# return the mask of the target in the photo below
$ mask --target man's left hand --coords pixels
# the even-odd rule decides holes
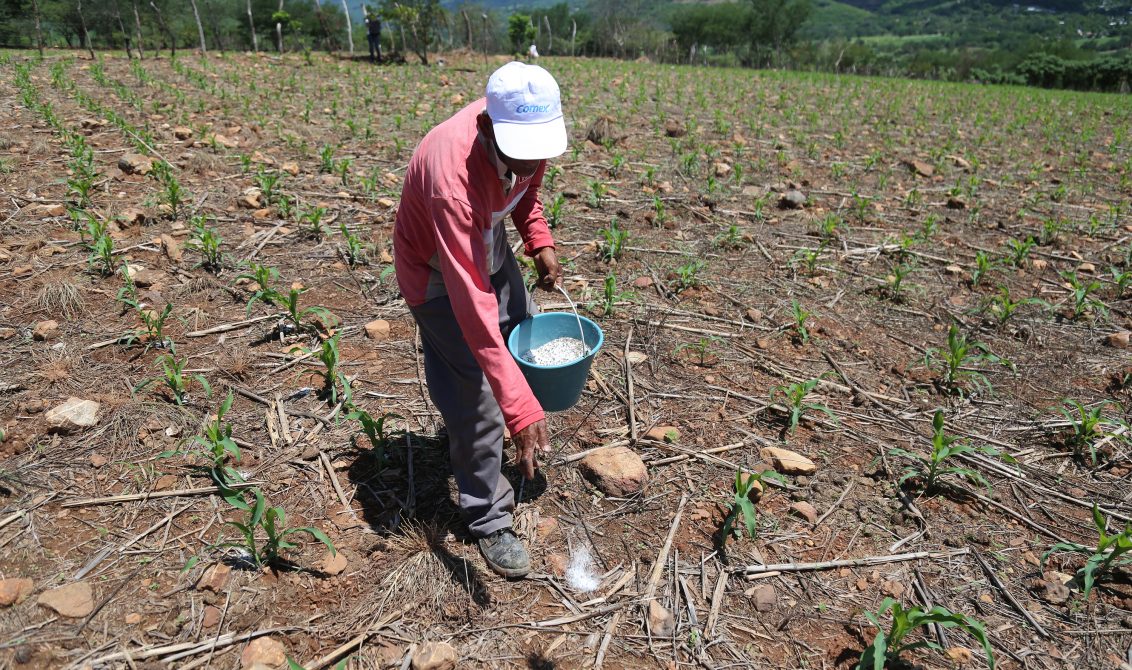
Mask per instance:
[[[561,280],[561,268],[559,264],[554,247],[546,247],[537,251],[534,256],[534,260],[538,276],[537,286],[547,291],[553,291]]]

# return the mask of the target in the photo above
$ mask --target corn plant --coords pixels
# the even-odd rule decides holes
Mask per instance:
[[[322,220],[326,213],[326,207],[317,206],[303,212],[300,216],[300,222],[306,225],[306,234],[312,238],[317,240],[321,240],[327,232]]]
[[[333,544],[323,531],[311,526],[287,528],[285,510],[281,507],[267,507],[262,491],[257,487],[250,489],[255,501],[250,505],[244,503],[248,513],[247,519],[243,522],[229,521],[225,524],[236,528],[242,536],[242,543],[223,542],[220,546],[232,547],[241,549],[257,568],[284,564],[282,560],[282,553],[299,547],[287,539],[299,533],[304,533],[326,546],[335,555],[336,550]],[[261,544],[256,538],[260,531],[265,537]]]
[[[230,390],[226,397],[221,403],[216,413],[204,427],[201,434],[194,436],[189,443],[197,449],[181,449],[164,452],[158,457],[167,457],[177,455],[194,455],[203,457],[208,464],[204,468],[219,491],[222,498],[238,509],[249,509],[242,493],[232,488],[233,484],[241,483],[245,481],[242,475],[228,464],[230,458],[234,462],[241,461],[241,450],[232,438],[232,425],[223,421],[224,417],[230,409],[235,398]]]
[[[825,240],[833,240],[838,238],[840,234],[847,228],[843,218],[837,213],[831,212],[821,219],[818,223],[818,231],[821,238]]]
[[[717,246],[723,249],[740,250],[746,246],[742,231],[737,224],[731,224],[726,230],[715,238],[714,241]]]
[[[1026,298],[1019,300],[1013,300],[1010,295],[1009,290],[1006,286],[1000,286],[998,294],[990,298],[984,310],[993,316],[1000,327],[1005,325],[1008,320],[1024,305],[1040,305],[1047,308],[1049,303],[1037,298]]]
[[[346,416],[347,420],[356,420],[360,423],[362,432],[367,436],[378,463],[382,465],[388,461],[388,449],[392,444],[392,432],[386,430],[386,422],[395,419],[404,419],[401,415],[393,413],[386,413],[376,418],[364,410],[357,409]]]
[[[171,352],[158,358],[157,363],[162,367],[162,376],[146,379],[134,387],[133,393],[137,393],[155,382],[163,382],[173,397],[175,404],[183,405],[189,391],[189,383],[194,379],[204,389],[206,396],[211,397],[212,393],[211,387],[204,376],[200,374],[185,375],[184,370],[188,359],[178,360]]]
[[[255,282],[256,287],[246,305],[246,313],[250,315],[251,308],[258,300],[270,305],[275,305],[280,295],[272,286],[273,282],[278,279],[279,273],[276,268],[255,263],[249,266],[250,271],[238,275],[237,280],[246,279]]]
[[[253,178],[263,197],[266,204],[273,204],[276,200],[278,195],[277,191],[279,184],[282,179],[282,174],[278,172],[270,172],[266,171],[261,167]]]
[[[220,248],[222,238],[211,228],[207,224],[207,217],[200,215],[192,217],[190,225],[191,229],[190,237],[185,246],[188,249],[200,252],[202,259],[195,267],[202,267],[213,272],[217,272],[223,267],[223,253]]]
[[[174,174],[170,165],[164,161],[158,161],[154,163],[152,173],[154,177],[161,185],[162,189],[158,197],[159,203],[169,206],[171,217],[176,218],[181,207],[187,199],[188,195]]]
[[[589,189],[589,199],[588,201],[592,209],[599,209],[603,206],[604,200],[607,195],[609,190],[609,186],[600,180],[592,180],[587,180],[587,185]]]
[[[675,280],[673,288],[676,293],[680,293],[688,289],[697,287],[702,283],[698,275],[706,266],[706,262],[699,260],[689,262],[674,269]]]
[[[120,268],[119,273],[123,278],[124,286],[117,291],[116,300],[122,307],[122,314],[128,309],[140,310],[141,306],[140,297],[137,291],[137,287],[128,268],[127,263],[123,261]]]
[[[1022,267],[1031,250],[1036,244],[1035,240],[1030,236],[1023,240],[1017,239],[1011,239],[1006,242],[1007,250],[1006,259],[1009,264],[1015,267]]]
[[[1096,280],[1090,280],[1082,281],[1074,271],[1065,271],[1060,274],[1069,286],[1073,312],[1072,317],[1077,320],[1087,311],[1091,311],[1095,314],[1102,315],[1107,314],[1107,307],[1092,295],[1101,289],[1101,283]]]
[[[986,252],[977,251],[975,261],[975,267],[971,273],[971,287],[977,287],[986,276],[997,267],[996,262]]]
[[[147,349],[151,347],[164,348],[173,344],[164,334],[164,326],[173,309],[172,304],[167,303],[161,312],[142,308],[139,304],[135,311],[145,328],[136,330],[126,338],[125,342],[127,346],[137,341],[144,341]]]
[[[810,338],[810,334],[806,326],[806,322],[813,313],[804,308],[796,300],[792,300],[792,310],[794,337],[798,341],[803,345],[808,343]]]
[[[818,264],[828,244],[827,240],[823,239],[817,248],[805,248],[795,251],[788,264],[792,269],[797,270],[800,266],[807,275],[815,275],[818,269]]]
[[[757,534],[758,513],[753,502],[751,492],[762,485],[763,480],[770,480],[784,482],[783,476],[772,470],[745,473],[740,469],[736,473],[733,498],[730,502],[729,510],[722,524],[719,536],[721,549],[725,548],[727,540],[732,536],[736,528],[745,529],[748,537],[754,539]],[[743,518],[744,526],[737,526],[740,514]]]
[[[682,351],[691,350],[698,358],[698,365],[706,368],[708,357],[713,351],[713,345],[721,342],[720,338],[713,336],[700,337],[697,341],[690,343],[681,343],[674,349],[673,353],[678,354]]]
[[[620,258],[629,239],[629,232],[619,227],[617,217],[613,217],[610,221],[609,226],[600,230],[601,234],[604,240],[600,250],[602,259],[609,262]]]
[[[1114,298],[1118,300],[1122,298],[1130,285],[1132,285],[1132,270],[1126,269],[1120,269],[1116,267],[1110,267],[1109,269],[1114,285]]]
[[[668,216],[664,202],[660,197],[653,195],[653,226],[662,227],[667,220]]]
[[[323,173],[330,174],[334,173],[335,169],[335,163],[334,159],[335,147],[327,145],[321,148],[319,152],[320,164],[319,171]]]
[[[617,291],[617,279],[615,273],[610,273],[605,278],[603,282],[603,288],[600,303],[592,304],[591,309],[595,308],[600,310],[602,316],[610,316],[614,315],[617,302],[627,299],[631,299],[635,294],[630,291]]]
[[[88,265],[91,271],[103,276],[108,276],[114,273],[115,268],[113,239],[104,229],[97,237],[93,237],[90,245],[91,251],[88,257]]]
[[[1084,566],[1076,573],[1084,588],[1083,595],[1087,599],[1098,578],[1107,577],[1114,568],[1132,564],[1132,556],[1124,556],[1132,550],[1132,524],[1126,524],[1122,532],[1112,535],[1107,532],[1108,523],[1101,513],[1095,502],[1092,509],[1093,521],[1098,533],[1098,542],[1095,550],[1073,543],[1060,542],[1054,545],[1042,557],[1042,568],[1052,553],[1069,552],[1088,557]]]
[[[962,385],[969,381],[977,389],[985,389],[989,394],[994,390],[984,374],[968,367],[983,362],[999,363],[1012,368],[1010,362],[993,354],[986,345],[980,342],[968,340],[966,336],[961,334],[957,326],[953,324],[949,329],[946,349],[932,348],[927,351],[924,362],[927,367],[936,369],[940,376],[940,382],[946,389],[963,393]]]
[[[1127,430],[1128,425],[1116,419],[1110,419],[1104,416],[1104,410],[1115,402],[1104,400],[1090,410],[1076,400],[1066,399],[1061,407],[1055,408],[1069,421],[1071,432],[1065,441],[1079,459],[1083,459],[1087,451],[1090,462],[1094,467],[1098,464],[1097,451],[1098,443],[1103,439],[1112,437],[1118,434],[1115,429],[1123,428]],[[1106,431],[1106,427],[1113,428]]]
[[[954,457],[971,453],[979,453],[995,458],[1000,458],[1008,462],[1014,462],[1013,458],[989,446],[973,446],[964,442],[957,436],[948,435],[945,431],[943,410],[937,410],[933,418],[932,452],[928,458],[898,448],[890,449],[889,454],[903,457],[913,461],[916,465],[904,471],[897,484],[901,486],[914,477],[920,477],[925,492],[935,491],[938,486],[940,477],[946,475],[957,475],[973,481],[986,488],[991,489],[989,481],[978,471],[973,469],[951,464]]]
[[[894,264],[885,279],[888,297],[895,302],[899,302],[903,300],[903,295],[905,288],[904,281],[915,269],[914,263],[907,261],[902,261]]]
[[[905,652],[924,647],[939,651],[944,651],[939,645],[927,638],[910,643],[905,640],[909,634],[924,626],[935,625],[945,628],[959,628],[975,638],[982,646],[990,670],[994,670],[995,664],[992,648],[984,626],[981,622],[967,615],[956,613],[939,606],[926,611],[918,607],[905,608],[892,598],[885,598],[877,612],[865,612],[865,617],[879,629],[873,641],[864,651],[855,670],[881,670],[903,666],[900,656]],[[878,619],[891,611],[892,623],[886,634]]]
[[[787,432],[791,433],[795,430],[803,415],[807,411],[820,411],[827,415],[832,422],[838,423],[837,417],[826,405],[814,402],[806,402],[805,399],[821,381],[821,377],[799,382],[777,386],[772,389],[770,399],[772,403],[780,396],[789,414],[787,420]]]
[[[303,322],[309,317],[314,317],[328,327],[338,322],[329,309],[321,306],[313,306],[305,308],[300,308],[299,297],[306,292],[306,288],[296,288],[292,287],[285,296],[277,292],[273,293],[275,297],[287,311],[287,316],[297,329],[302,330],[309,326]],[[316,326],[309,324],[312,328]]]
[[[555,229],[562,223],[566,199],[564,195],[560,193],[557,194],[547,203],[544,211],[549,229]]]
[[[345,239],[345,255],[349,265],[353,267],[366,262],[366,252],[364,246],[358,236],[348,229],[345,223],[340,223],[339,230]]]
[[[323,394],[329,401],[333,405],[337,404],[339,396],[338,387],[342,388],[341,397],[348,406],[352,401],[352,391],[349,380],[340,368],[341,355],[339,346],[340,332],[322,341],[318,350],[312,352],[323,365]]]

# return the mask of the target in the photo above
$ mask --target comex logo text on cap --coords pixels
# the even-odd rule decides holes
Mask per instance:
[[[515,113],[521,114],[526,113],[545,113],[550,109],[550,105],[520,105],[515,109]]]

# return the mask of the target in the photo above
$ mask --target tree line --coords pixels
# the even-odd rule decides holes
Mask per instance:
[[[1132,57],[1125,43],[1126,28],[1103,40],[1054,39],[1040,28],[1056,24],[1048,17],[1016,12],[982,14],[975,5],[955,5],[950,14],[931,14],[919,19],[918,36],[905,13],[890,17],[893,34],[857,38],[843,33],[863,16],[874,22],[884,18],[840,4],[838,11],[857,11],[831,22],[827,5],[816,11],[810,0],[734,0],[709,4],[616,0],[589,0],[577,7],[562,1],[555,5],[504,13],[483,0],[444,7],[439,0],[378,0],[364,8],[367,14],[382,19],[384,52],[402,60],[407,53],[427,64],[429,52],[463,49],[478,53],[523,53],[534,43],[541,54],[649,59],[660,62],[747,67],[785,67],[851,73],[1126,92],[1132,82]],[[364,26],[348,12],[347,0],[0,0],[0,45],[23,48],[52,47],[125,49],[135,56],[179,49],[261,51],[355,51],[355,45],[365,45]],[[1112,20],[1096,13],[1072,19],[1091,33]]]

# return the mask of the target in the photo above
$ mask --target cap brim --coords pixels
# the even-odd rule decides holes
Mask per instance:
[[[519,123],[494,122],[493,127],[497,146],[502,153],[511,158],[519,160],[543,160],[553,158],[565,152],[569,143],[563,117],[551,121],[540,123]]]

